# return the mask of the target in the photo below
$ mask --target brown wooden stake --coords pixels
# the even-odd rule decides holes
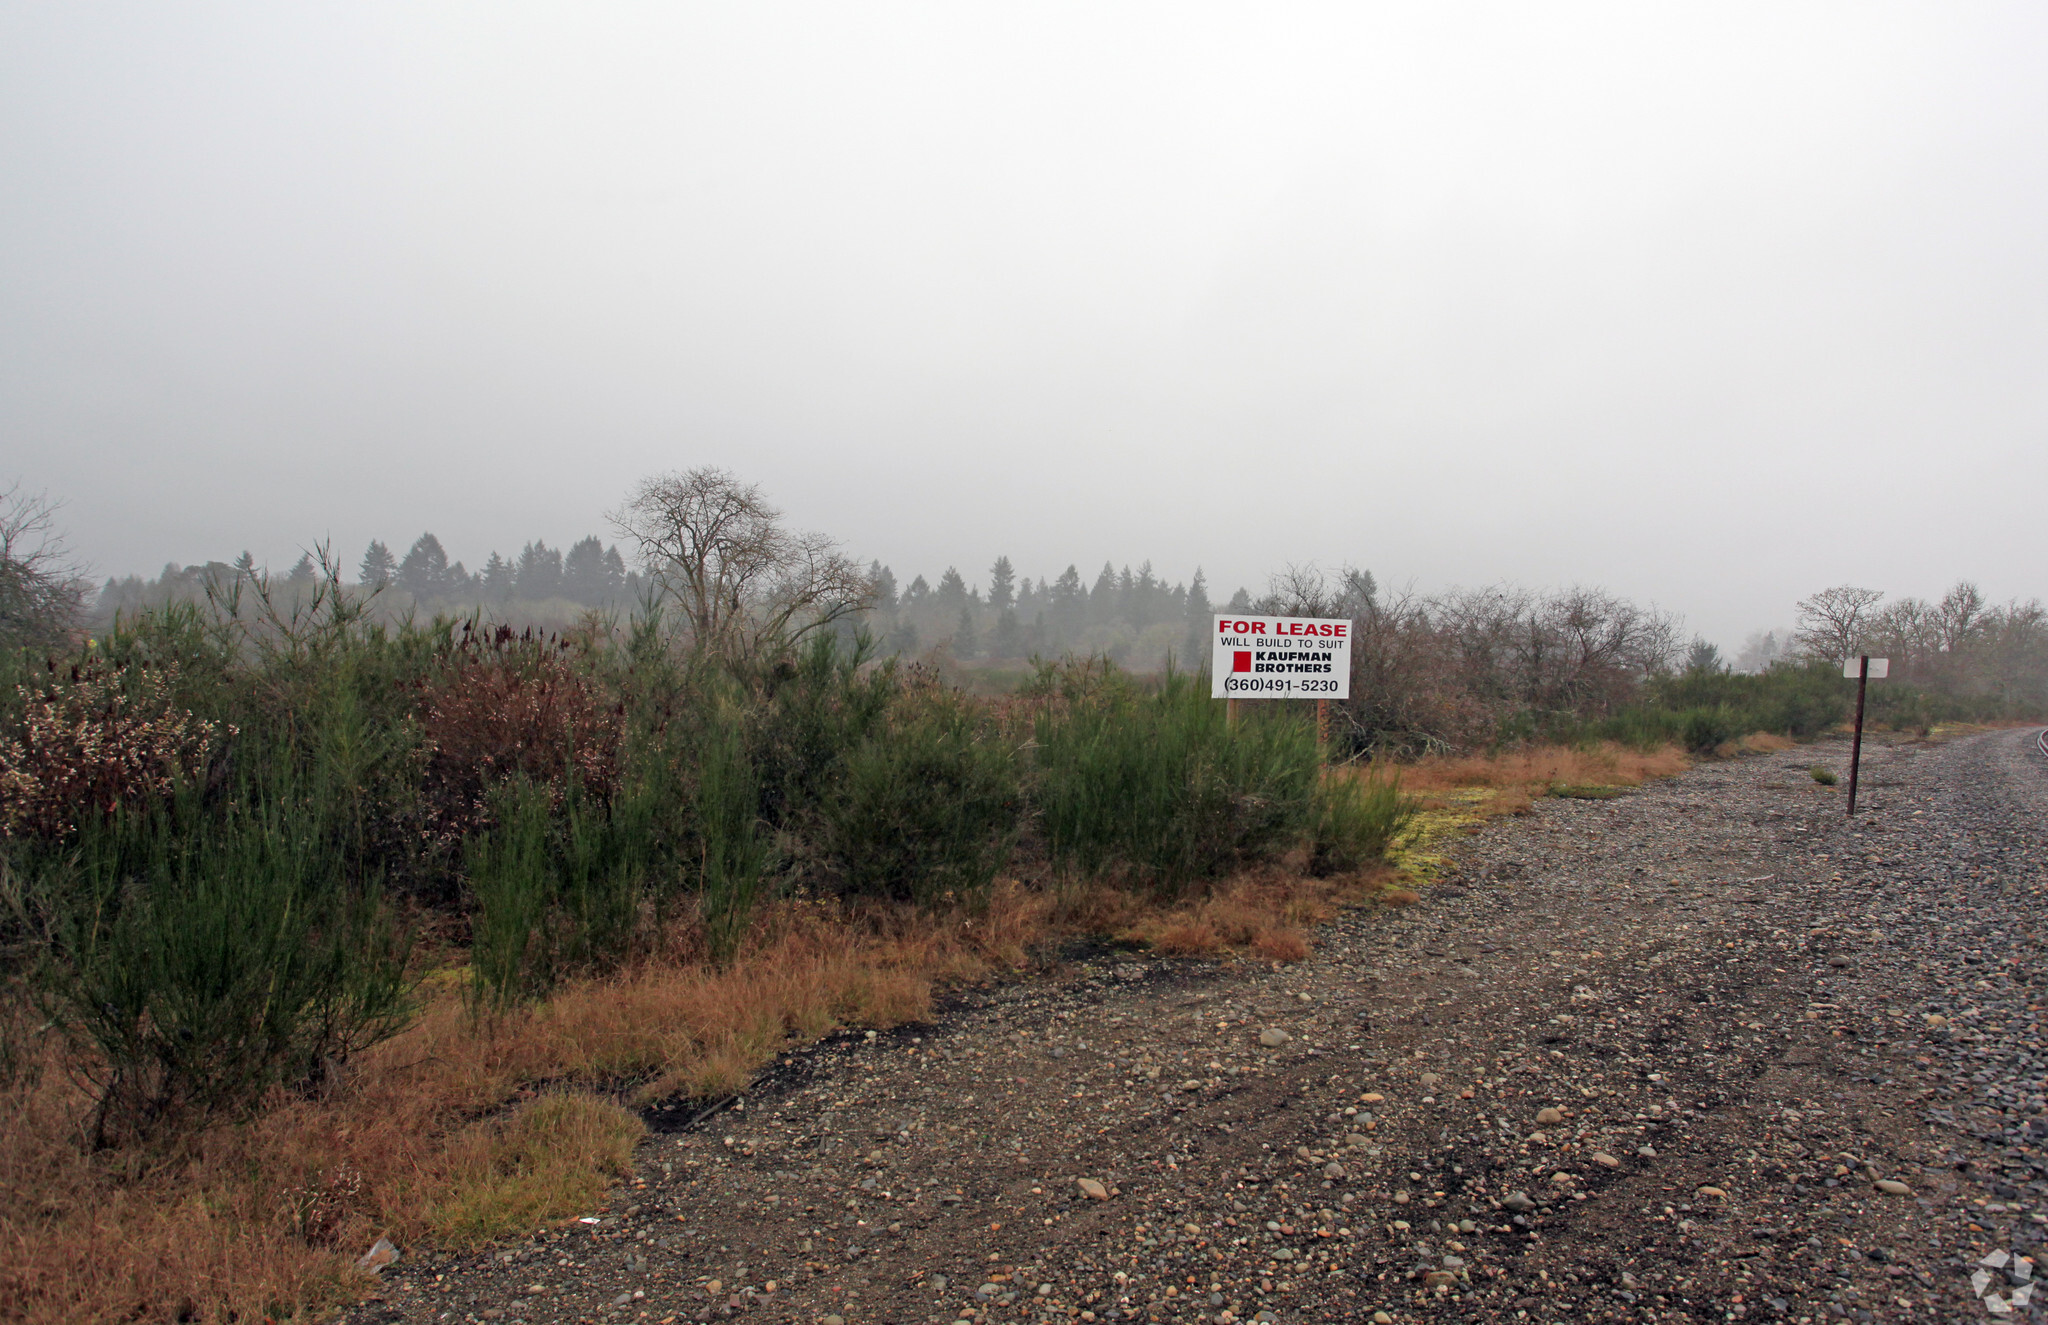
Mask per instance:
[[[1330,743],[1331,721],[1330,700],[1319,698],[1316,702],[1316,720],[1318,744],[1322,759],[1327,763]]]
[[[1861,656],[1858,680],[1858,691],[1852,743],[1852,759],[1847,802],[1847,815],[1851,816],[1855,813],[1860,765],[1860,750],[1864,725],[1865,702],[1870,660],[1868,656]]]
[[[1237,723],[1239,716],[1239,707],[1242,701],[1234,697],[1226,698],[1226,722],[1228,727],[1234,727]]]

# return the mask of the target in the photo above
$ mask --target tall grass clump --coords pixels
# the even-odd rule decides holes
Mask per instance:
[[[1347,873],[1383,861],[1415,820],[1416,808],[1412,800],[1402,794],[1398,777],[1337,772],[1323,778],[1316,787],[1309,843],[1309,872],[1318,877]]]
[[[1035,787],[1039,821],[1048,854],[1057,870],[1082,879],[1120,873],[1169,893],[1222,871],[1257,851],[1299,837],[1311,824],[1321,759],[1312,725],[1302,715],[1275,713],[1229,727],[1223,709],[1188,675],[1169,675],[1154,693],[1144,693],[1115,677],[1046,711],[1037,721]]]

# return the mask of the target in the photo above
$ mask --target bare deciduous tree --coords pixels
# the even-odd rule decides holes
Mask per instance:
[[[1795,641],[1802,650],[1814,656],[1840,662],[1856,654],[1875,604],[1885,595],[1881,592],[1842,584],[1823,590],[1797,603],[1798,617]]]
[[[1979,625],[1987,605],[1981,592],[1974,583],[1964,580],[1956,583],[1933,610],[1940,637],[1939,647],[1945,652],[1955,652],[1962,648]]]
[[[867,606],[874,590],[870,576],[826,535],[789,531],[756,485],[744,484],[723,468],[702,467],[644,478],[610,520],[620,534],[637,542],[640,560],[658,593],[683,613],[696,646],[727,657],[744,658],[791,643]]]
[[[52,648],[65,644],[75,629],[84,602],[85,584],[55,525],[56,503],[41,494],[25,494],[17,483],[0,493],[0,647]]]

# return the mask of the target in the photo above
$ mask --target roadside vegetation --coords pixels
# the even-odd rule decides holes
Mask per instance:
[[[1005,694],[974,693],[948,650],[919,661],[888,643],[879,572],[784,524],[758,492],[715,470],[650,478],[614,517],[637,567],[588,539],[577,564],[639,594],[631,611],[591,609],[550,633],[515,627],[480,610],[429,617],[381,608],[380,588],[323,553],[276,580],[246,564],[82,630],[85,591],[49,538],[51,507],[17,501],[0,535],[0,1188],[0,1320],[292,1318],[358,1291],[353,1259],[377,1237],[473,1246],[586,1211],[624,1169],[648,1108],[695,1108],[740,1089],[779,1053],[847,1027],[883,1028],[930,1016],[938,991],[1050,961],[1072,943],[1281,963],[1304,956],[1314,927],[1347,905],[1412,901],[1446,837],[1545,795],[1606,795],[1711,755],[1828,730],[1848,703],[1837,663],[1821,660],[1738,677],[1678,643],[1667,617],[1589,592],[1382,600],[1369,575],[1289,570],[1256,606],[1357,621],[1353,693],[1322,744],[1306,706],[1255,705],[1233,726],[1195,672],[1130,673],[1106,655],[1024,663]],[[1959,682],[1873,689],[1875,720],[1898,725],[2013,715],[2038,698]],[[454,583],[434,548],[383,570]]]
[[[847,1026],[884,1027],[929,1015],[935,989],[1030,965],[1070,938],[1282,960],[1305,952],[1305,930],[1337,906],[1369,898],[1410,810],[1390,783],[1327,777],[1309,714],[1273,711],[1233,728],[1191,676],[1137,679],[1102,661],[1040,664],[1026,686],[996,703],[971,697],[919,665],[879,657],[857,619],[867,579],[824,541],[790,533],[751,489],[704,472],[651,481],[628,504],[656,588],[638,613],[547,636],[468,618],[389,622],[331,560],[310,589],[245,575],[226,593],[125,615],[103,632],[8,651],[0,743],[0,1238],[0,1319],[281,1318],[348,1295],[352,1260],[378,1236],[471,1245],[586,1211],[627,1161],[646,1107],[729,1095],[782,1050]],[[1198,914],[1211,928],[1198,944],[1179,917]]]

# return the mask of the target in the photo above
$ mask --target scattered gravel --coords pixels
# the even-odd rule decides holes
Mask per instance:
[[[743,1317],[766,1322],[1251,1321],[1952,1320],[2034,1312],[2030,1282],[2048,1218],[2042,935],[2048,928],[2048,772],[2029,732],[1997,732],[1946,743],[1869,742],[1857,819],[1806,772],[1817,758],[1847,772],[1843,743],[1715,764],[1616,800],[1549,800],[1467,842],[1452,873],[1412,908],[1352,913],[1327,929],[1312,959],[1287,968],[1103,958],[991,991],[926,1027],[841,1039],[786,1058],[743,1101],[690,1129],[691,1108],[655,1110],[634,1180],[585,1221],[473,1257],[407,1256],[350,1321],[691,1322]]]

